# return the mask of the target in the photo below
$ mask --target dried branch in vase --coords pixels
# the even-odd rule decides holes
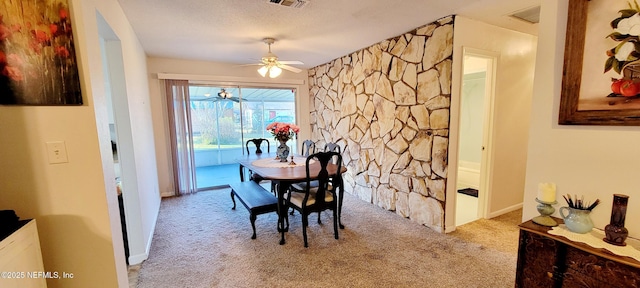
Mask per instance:
[[[572,198],[570,194],[566,194],[568,195],[562,195],[565,200],[571,209],[572,208],[582,210],[587,210],[591,211],[593,209],[599,204],[600,200],[596,199],[593,203],[589,203],[584,201],[584,196],[578,199],[577,195],[573,195],[576,197]]]

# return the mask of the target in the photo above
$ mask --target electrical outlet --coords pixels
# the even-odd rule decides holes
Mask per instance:
[[[51,164],[64,163],[68,163],[68,159],[67,154],[65,143],[64,141],[49,141],[51,142],[46,142],[49,162]]]

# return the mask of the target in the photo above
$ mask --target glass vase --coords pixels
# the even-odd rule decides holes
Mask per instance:
[[[277,158],[281,161],[279,162],[286,162],[288,161],[287,158],[290,152],[289,148],[286,144],[287,140],[281,140],[279,139],[280,144],[277,148],[276,153]]]
[[[605,236],[606,236],[603,240],[608,243],[619,246],[625,246],[626,242],[625,241],[628,235],[628,230],[624,227],[625,223],[626,213],[628,201],[629,196],[620,194],[614,194],[610,224],[605,226]]]

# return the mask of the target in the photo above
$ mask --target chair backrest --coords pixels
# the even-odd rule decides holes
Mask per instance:
[[[250,154],[249,147],[249,143],[253,143],[256,147],[255,155],[256,154],[260,154],[262,153],[261,146],[262,142],[266,140],[268,153],[270,153],[270,145],[269,140],[268,140],[264,138],[253,138],[255,139],[250,139],[246,141],[245,145],[247,153],[248,154]]]
[[[334,152],[341,153],[341,148],[338,144],[331,142],[325,144],[324,149],[325,152]]]
[[[315,143],[311,140],[308,139],[302,142],[301,156],[308,156],[315,153],[315,148],[316,150]]]
[[[341,174],[342,157],[340,153],[334,152],[317,152],[307,157],[305,165],[306,165],[306,177],[305,198],[302,203],[306,203],[310,193],[310,190],[317,188],[314,205],[322,205],[327,204],[325,201],[325,195],[329,188],[334,192],[338,189],[342,189],[341,185],[342,181]],[[313,159],[320,164],[320,170],[317,175],[318,186],[311,185],[312,177],[310,173],[310,164]],[[336,171],[335,175],[330,175],[328,167],[330,165],[335,165]],[[333,201],[336,201],[337,196],[334,194]]]
[[[326,143],[324,147],[324,152],[336,152],[340,154],[341,154],[341,148],[338,144],[331,142],[327,143]],[[334,165],[336,160],[334,157],[333,161]]]

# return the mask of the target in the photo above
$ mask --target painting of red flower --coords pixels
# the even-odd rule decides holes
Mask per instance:
[[[68,4],[68,0],[0,0],[0,104],[5,105],[82,105],[82,98],[76,56]]]

